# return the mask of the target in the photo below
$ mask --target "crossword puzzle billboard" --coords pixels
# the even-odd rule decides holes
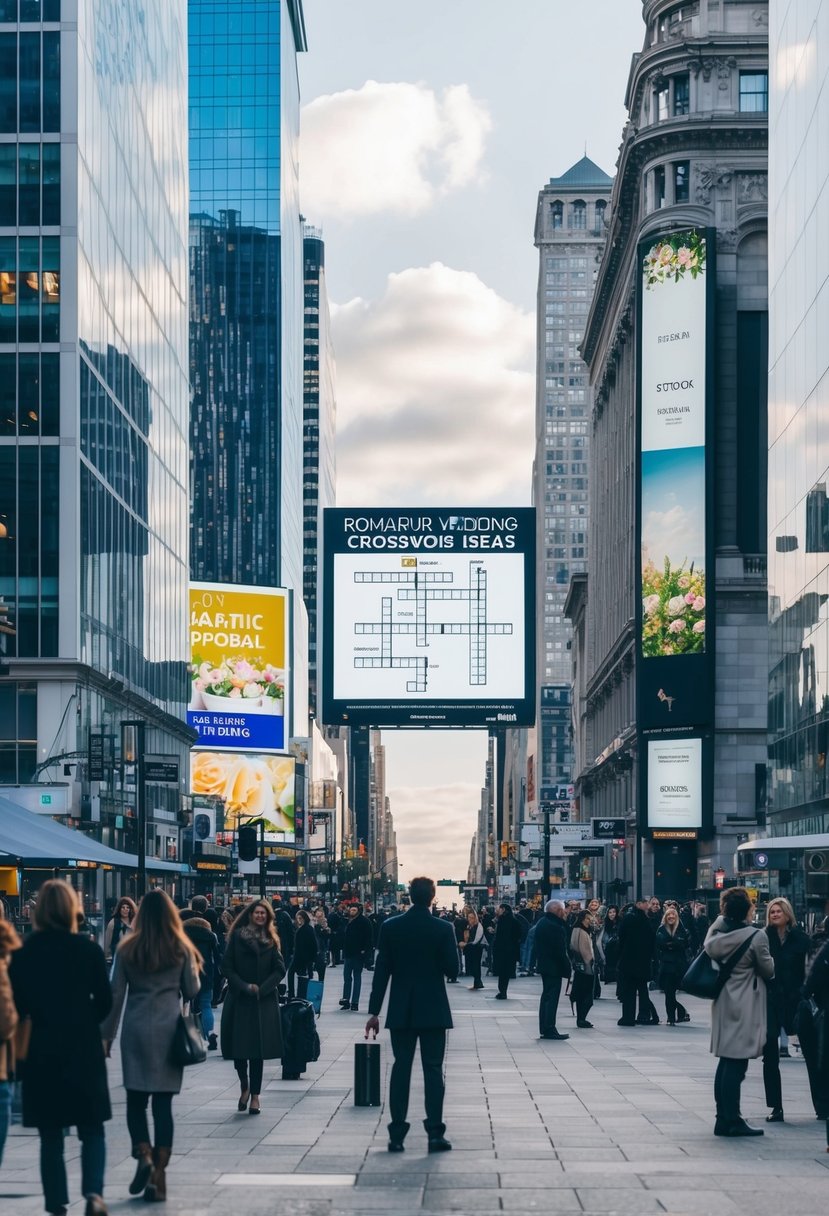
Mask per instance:
[[[465,727],[530,726],[534,720],[535,509],[454,508],[327,509],[324,514],[323,621],[323,720],[328,724],[416,727]]]

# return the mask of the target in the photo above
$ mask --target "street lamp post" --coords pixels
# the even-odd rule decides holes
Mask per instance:
[[[137,848],[137,896],[139,901],[146,892],[146,799],[144,765],[145,747],[145,722],[138,720],[121,722],[121,751],[122,765],[130,764],[135,767],[136,789]]]

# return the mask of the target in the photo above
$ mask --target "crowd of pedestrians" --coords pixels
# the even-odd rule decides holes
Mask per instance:
[[[442,1119],[444,1038],[452,1023],[445,987],[465,975],[475,993],[493,976],[496,1000],[508,1000],[510,982],[527,975],[540,976],[539,1036],[556,1042],[570,1038],[558,1025],[562,992],[567,994],[576,1030],[591,1031],[590,1011],[601,995],[617,998],[622,1027],[658,1026],[657,994],[662,993],[666,1026],[678,1027],[691,1019],[680,998],[690,963],[706,958],[719,968],[721,990],[712,1004],[710,1051],[718,1058],[714,1087],[716,1136],[761,1136],[741,1115],[740,1090],[750,1060],[761,1058],[769,1124],[785,1121],[781,1063],[795,1034],[806,1063],[816,1117],[829,1121],[829,946],[826,932],[810,939],[785,898],[769,902],[765,927],[755,926],[755,908],[743,887],[724,891],[718,918],[711,924],[703,905],[641,899],[622,907],[551,899],[541,910],[522,903],[438,911],[431,879],[412,883],[412,909],[374,909],[351,897],[332,905],[256,899],[232,908],[216,909],[201,895],[181,909],[159,888],[140,900],[120,899],[106,928],[103,950],[83,930],[82,909],[72,886],[56,879],[44,883],[32,908],[32,931],[22,944],[13,927],[0,917],[0,1162],[9,1124],[12,1079],[22,1079],[22,1121],[39,1133],[41,1176],[47,1213],[64,1214],[70,1202],[64,1160],[65,1130],[76,1129],[81,1148],[81,1184],[88,1216],[104,1216],[105,1124],[112,1117],[106,1061],[118,1036],[128,1124],[135,1170],[128,1193],[163,1202],[174,1139],[173,1099],[182,1087],[184,1065],[175,1047],[189,1008],[205,1047],[232,1061],[239,1081],[238,1112],[260,1113],[266,1063],[282,1060],[282,1079],[299,1077],[320,1048],[308,995],[312,980],[342,967],[341,1011],[359,1011],[364,973],[373,971],[367,1032],[377,1032],[385,990],[391,984],[388,1023],[395,1060],[390,1091],[390,1151],[403,1151],[412,1061],[419,1042],[423,1060],[429,1152],[450,1149]]]

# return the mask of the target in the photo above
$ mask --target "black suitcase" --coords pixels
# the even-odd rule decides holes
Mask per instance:
[[[380,1044],[373,1042],[359,1042],[355,1044],[354,1069],[354,1105],[360,1107],[381,1106],[381,1093]]]

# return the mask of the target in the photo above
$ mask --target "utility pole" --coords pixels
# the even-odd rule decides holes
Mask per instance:
[[[265,845],[265,827],[264,820],[260,819],[258,823],[259,835],[259,875],[260,897],[264,901],[266,897],[266,868]]]
[[[543,832],[544,841],[543,850],[543,876],[542,881],[544,903],[550,898],[550,849],[551,841],[550,818],[550,803],[546,800],[543,804],[543,821],[544,825]]]

